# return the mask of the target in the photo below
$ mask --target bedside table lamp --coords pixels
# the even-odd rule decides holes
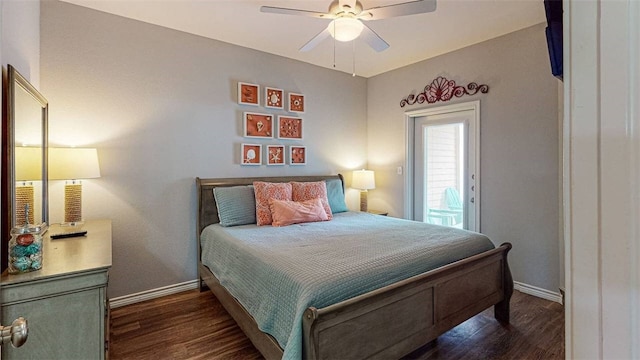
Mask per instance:
[[[100,178],[100,173],[97,149],[93,148],[49,148],[49,180],[65,180],[64,222],[70,225],[74,225],[82,220],[82,186],[81,179]]]
[[[367,205],[367,196],[368,190],[375,189],[375,184],[374,171],[370,170],[357,170],[353,172],[352,181],[352,188],[359,189],[360,191],[360,211],[366,212],[368,210]]]
[[[32,181],[41,181],[42,171],[42,147],[29,147],[17,146],[15,149],[15,177],[16,181],[15,198],[15,202],[16,224],[22,225],[26,223],[35,224],[34,216],[35,210],[34,203],[34,187]],[[25,204],[29,205],[28,219],[25,219]]]

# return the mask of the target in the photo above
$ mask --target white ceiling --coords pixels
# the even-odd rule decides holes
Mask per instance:
[[[259,7],[263,5],[303,9],[326,12],[331,0],[100,0],[62,0],[64,1],[113,14],[242,46],[329,68],[334,68],[334,45],[331,37],[309,52],[298,52],[299,48],[327,26],[329,20],[286,15],[261,13]],[[369,77],[543,22],[545,18],[542,0],[438,0],[436,12],[366,22],[369,26],[392,46],[379,54],[357,39],[354,44],[336,42],[335,59],[336,70],[352,73],[355,46],[355,73],[360,76]],[[361,0],[364,8],[387,5],[407,1],[403,0]]]

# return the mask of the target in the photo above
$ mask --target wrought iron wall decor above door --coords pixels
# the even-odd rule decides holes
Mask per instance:
[[[485,84],[479,85],[473,81],[466,86],[458,86],[454,80],[449,80],[445,77],[439,76],[429,84],[425,86],[424,91],[416,95],[412,94],[401,100],[400,104],[401,108],[407,105],[421,104],[425,102],[431,104],[440,101],[445,102],[451,100],[454,96],[459,98],[465,95],[473,96],[479,92],[488,94],[489,86]]]

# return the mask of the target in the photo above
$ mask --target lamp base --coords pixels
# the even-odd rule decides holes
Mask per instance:
[[[15,199],[16,207],[15,211],[16,215],[16,225],[35,224],[34,215],[35,210],[34,207],[34,188],[33,183],[27,182],[21,184],[15,188],[15,192],[16,200]],[[25,205],[28,205],[28,219],[25,219],[26,211]]]
[[[65,185],[65,193],[64,216],[64,222],[68,224],[74,223],[78,223],[82,221],[82,185],[80,181],[75,181],[71,182],[67,182]]]
[[[367,197],[368,191],[366,190],[364,190],[360,192],[360,211],[363,212],[367,212],[368,210],[368,201]]]

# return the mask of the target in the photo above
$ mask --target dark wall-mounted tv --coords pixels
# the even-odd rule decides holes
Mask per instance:
[[[544,0],[545,11],[547,20],[546,35],[552,74],[561,80],[563,79],[563,26],[562,21],[563,17],[562,0]]]

